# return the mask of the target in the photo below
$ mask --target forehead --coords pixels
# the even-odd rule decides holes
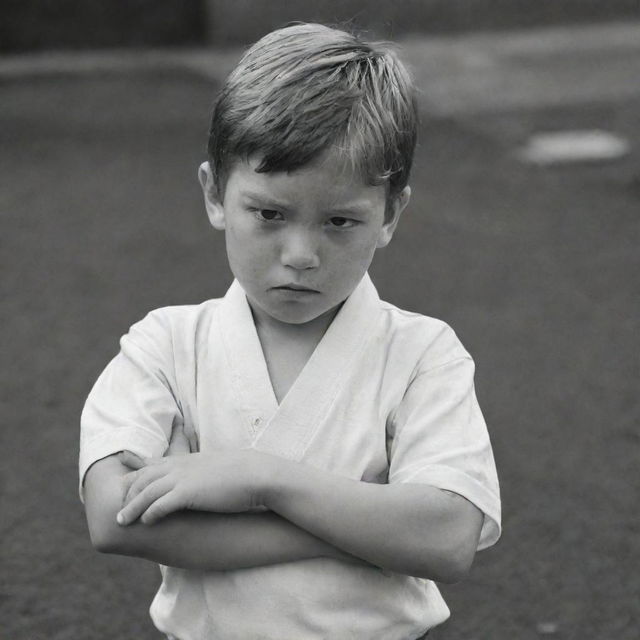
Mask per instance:
[[[237,160],[231,168],[227,182],[227,196],[231,190],[236,197],[262,196],[270,199],[297,202],[302,199],[307,203],[314,202],[321,206],[328,207],[359,205],[370,207],[376,207],[386,201],[387,185],[370,185],[356,168],[339,151],[331,150],[303,167],[290,171],[256,172],[261,163],[261,157],[253,156],[245,160]]]

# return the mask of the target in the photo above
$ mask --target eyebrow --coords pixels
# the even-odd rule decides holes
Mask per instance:
[[[336,215],[366,215],[370,209],[370,202],[365,200],[358,200],[329,208],[327,212]],[[271,207],[289,212],[293,207],[284,201],[279,201],[269,196],[248,191],[242,191],[240,196],[258,202],[266,207]]]
[[[263,205],[280,209],[288,210],[291,208],[287,203],[283,201],[279,201],[263,194],[255,193],[247,191],[242,191],[240,195],[245,198],[252,199],[250,200],[256,201]]]
[[[334,207],[330,209],[330,212],[337,214],[362,215],[368,214],[371,209],[370,202],[366,201],[355,201],[347,204]]]

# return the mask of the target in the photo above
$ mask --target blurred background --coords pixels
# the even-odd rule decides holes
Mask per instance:
[[[575,24],[605,20],[638,19],[639,6],[637,0],[450,0],[317,0],[313,3],[293,0],[187,0],[180,2],[169,0],[83,0],[3,0],[0,30],[0,50],[5,51],[126,46],[178,46],[208,44],[215,46],[250,43],[285,22],[299,20],[349,24],[358,28],[372,29],[379,35],[394,38],[410,33],[452,33],[563,24]]]
[[[78,416],[91,385],[118,348],[118,337],[153,307],[191,303],[223,295],[230,281],[222,237],[208,228],[195,173],[205,154],[209,111],[220,83],[247,44],[288,20],[321,21],[361,30],[370,37],[396,40],[420,90],[421,130],[412,182],[414,197],[392,244],[378,255],[371,271],[382,297],[402,307],[447,320],[454,328],[477,362],[477,390],[492,436],[503,492],[504,536],[495,547],[479,554],[468,581],[443,588],[453,618],[431,634],[437,640],[533,640],[537,638],[635,640],[640,637],[640,594],[638,346],[637,342],[640,187],[640,6],[637,0],[517,0],[329,1],[192,0],[188,1],[5,0],[0,7],[0,280],[3,366],[0,373],[4,426],[0,438],[0,638],[9,640],[158,639],[146,612],[159,580],[157,568],[146,561],[99,555],[91,549],[77,492]]]

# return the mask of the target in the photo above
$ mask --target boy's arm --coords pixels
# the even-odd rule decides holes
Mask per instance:
[[[261,504],[322,540],[372,564],[395,572],[447,582],[454,582],[462,578],[469,569],[476,551],[483,520],[483,513],[464,497],[424,484],[370,484],[252,450],[194,455],[145,460],[146,467],[127,475],[126,505],[119,514],[119,522],[125,526],[141,517],[147,523],[158,522],[167,515],[184,508],[215,512],[245,511],[252,506]]]
[[[122,506],[124,490],[123,477],[131,470],[120,462],[116,454],[96,462],[87,473],[84,486],[85,508],[92,542],[95,548],[102,552],[140,557],[173,567],[196,570],[228,570],[254,567],[320,557],[331,557],[351,562],[360,562],[274,513],[253,513],[219,514],[191,511],[176,512],[152,526],[136,523],[128,527],[121,527],[116,522],[116,515]]]
[[[446,582],[457,582],[467,574],[475,556],[484,516],[480,510],[460,495],[424,484],[374,484],[353,480],[292,462],[282,465],[274,465],[274,474],[264,489],[264,502],[270,509],[331,544],[370,563],[399,573]]]

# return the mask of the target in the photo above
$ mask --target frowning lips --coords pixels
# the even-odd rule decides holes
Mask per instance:
[[[319,291],[299,284],[293,283],[289,283],[287,284],[281,285],[271,288],[278,290],[285,290],[305,292],[312,293],[320,293]]]

